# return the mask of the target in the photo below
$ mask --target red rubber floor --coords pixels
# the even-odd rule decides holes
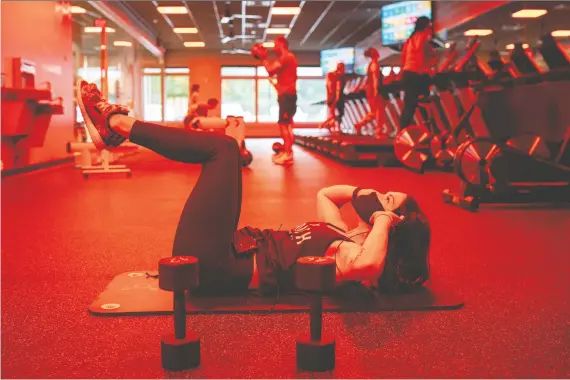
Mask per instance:
[[[2,180],[2,378],[147,378],[170,377],[226,378],[289,378],[314,376],[295,372],[295,337],[309,325],[307,315],[203,315],[191,317],[190,326],[202,336],[202,366],[196,370],[174,374],[163,373],[160,363],[160,335],[172,331],[171,317],[97,318],[87,312],[88,305],[116,274],[130,270],[155,268],[158,258],[169,255],[178,215],[199,173],[200,167],[171,162],[147,151],[124,160],[133,169],[133,178],[91,178],[87,180],[69,166]],[[244,172],[244,202],[241,223],[262,227],[291,227],[315,217],[315,192],[323,186],[346,183],[383,190],[401,190],[415,194],[433,223],[433,244],[431,254],[433,281],[454,289],[465,298],[465,307],[458,311],[325,314],[323,326],[337,337],[337,366],[334,372],[315,376],[343,378],[450,378],[570,378],[570,278],[570,209],[527,207],[485,207],[476,215],[441,203],[441,189],[457,185],[454,175],[430,172],[422,176],[401,169],[351,168],[296,147],[296,164],[290,168],[274,167],[270,162],[270,139],[247,142],[255,157],[252,166]]]

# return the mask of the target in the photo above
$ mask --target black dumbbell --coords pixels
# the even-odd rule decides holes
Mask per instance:
[[[199,282],[198,273],[198,259],[190,256],[177,256],[159,260],[159,288],[163,290],[173,292],[174,306],[174,335],[164,336],[161,341],[161,350],[162,366],[165,370],[172,371],[181,371],[196,367],[200,365],[200,339],[195,333],[186,330],[186,302],[185,291],[197,288]]]
[[[275,142],[272,146],[272,150],[273,150],[275,154],[278,154],[283,151],[283,144],[279,142]]]
[[[295,271],[295,281],[298,289],[309,293],[311,298],[310,311],[310,336],[301,336],[296,343],[296,360],[298,369],[304,371],[325,371],[332,370],[335,366],[335,341],[331,338],[326,338],[322,336],[322,298],[324,294],[333,290],[335,286],[336,278],[336,266],[334,258],[330,257],[302,257],[297,260]]]

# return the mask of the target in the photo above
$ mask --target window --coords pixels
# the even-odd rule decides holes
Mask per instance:
[[[294,118],[295,122],[321,122],[327,119],[327,110],[325,104],[315,104],[317,103],[325,101],[327,96],[325,80],[321,78],[322,79],[299,79],[297,83],[297,112]]]
[[[230,116],[243,116],[245,122],[251,122],[256,120],[255,113],[256,113],[255,96],[256,89],[255,88],[256,79],[222,79],[222,89],[221,94],[222,98],[221,107],[221,114],[223,118]]]
[[[222,82],[222,99],[221,103],[222,117],[230,115],[242,115],[246,121],[277,122],[278,116],[277,94],[275,89],[268,79],[268,74],[264,67],[228,67],[221,68]],[[321,122],[326,120],[327,114],[326,106],[322,104],[314,104],[326,100],[326,87],[321,67],[308,67],[300,66],[298,70],[298,79],[297,86],[298,104],[295,122]]]
[[[163,69],[159,68],[148,67],[143,69],[143,109],[144,119],[150,121],[175,121],[183,120],[188,110],[189,88],[190,87],[189,68],[183,68],[171,67]],[[164,90],[162,87],[162,79],[164,75]],[[164,120],[163,119],[163,106],[164,108]]]
[[[161,75],[143,75],[143,104],[144,120],[149,121],[162,121],[162,103],[161,99],[162,93]]]
[[[188,111],[190,81],[188,68],[166,68],[165,71],[165,121],[174,121],[183,120]]]

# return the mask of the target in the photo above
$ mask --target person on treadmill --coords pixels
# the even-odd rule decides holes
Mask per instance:
[[[197,104],[186,116],[184,120],[184,128],[192,128],[199,129],[199,123],[195,122],[197,117],[208,117],[209,110],[214,110],[218,106],[219,102],[216,98],[211,98],[205,103]]]
[[[402,50],[402,84],[405,95],[404,100],[404,105],[400,121],[400,130],[408,127],[412,122],[420,97],[429,95],[429,89],[431,81],[430,74],[437,61],[437,57],[435,49],[430,42],[432,38],[432,22],[428,17],[422,16],[416,20],[415,28],[412,34],[405,43]]]
[[[263,295],[294,290],[294,270],[297,259],[306,256],[329,256],[334,258],[337,265],[336,276],[338,285],[368,282],[374,287],[384,291],[413,290],[429,279],[429,261],[428,257],[431,235],[428,221],[415,199],[409,194],[392,191],[381,193],[375,190],[345,185],[332,186],[321,189],[316,195],[317,219],[285,231],[247,227],[238,229],[242,203],[242,170],[240,149],[233,138],[222,134],[200,133],[186,129],[167,127],[134,119],[128,116],[126,107],[110,104],[102,96],[96,85],[78,81],[77,101],[94,145],[99,149],[113,149],[128,139],[174,161],[203,165],[200,174],[184,206],[176,231],[173,247],[173,256],[196,256],[199,260],[199,292],[209,294],[245,293],[249,288],[258,288]],[[350,202],[359,216],[359,225],[350,231],[339,209]]]
[[[335,71],[330,72],[326,76],[327,98],[327,102],[329,114],[329,118],[318,127],[321,128],[329,128],[330,131],[334,133],[341,133],[341,128],[342,120],[344,116],[345,105],[344,92],[344,87],[346,83],[345,68],[344,63],[338,63]]]
[[[274,51],[278,57],[274,62],[267,59],[267,50],[262,48],[255,48],[251,50],[255,59],[260,59],[268,74],[276,80],[273,84],[278,94],[279,116],[278,124],[280,129],[281,135],[284,141],[283,148],[281,152],[273,156],[272,160],[275,164],[284,165],[293,163],[293,151],[294,137],[292,128],[293,124],[293,118],[296,113],[297,107],[297,72],[298,64],[296,56],[289,49],[289,43],[287,39],[283,37],[279,37],[274,40]]]
[[[380,55],[377,49],[373,48],[369,48],[364,52],[364,56],[370,59],[370,62],[367,69],[365,88],[366,99],[370,109],[363,119],[358,122],[355,126],[357,134],[361,134],[360,129],[372,121],[375,121],[376,126],[376,130],[375,134],[377,138],[386,136],[387,132],[385,124],[385,112],[384,99],[381,93],[381,89],[383,81],[382,74],[380,68],[379,61]]]

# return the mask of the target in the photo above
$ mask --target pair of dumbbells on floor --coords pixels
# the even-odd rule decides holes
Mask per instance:
[[[193,332],[186,330],[186,299],[185,292],[196,289],[199,283],[198,272],[198,259],[190,256],[178,256],[170,258],[164,258],[159,261],[159,288],[163,290],[173,292],[174,306],[174,335],[164,336],[161,342],[161,349],[162,367],[169,371],[179,371],[191,369],[200,365],[200,337]],[[310,308],[310,333],[299,338],[296,343],[296,360],[298,369],[304,371],[325,371],[332,370],[335,365],[335,343],[334,339],[322,337],[322,296],[334,289],[336,276],[336,267],[334,258],[328,257],[304,257],[297,260],[295,271],[297,288],[310,294],[311,301]]]

